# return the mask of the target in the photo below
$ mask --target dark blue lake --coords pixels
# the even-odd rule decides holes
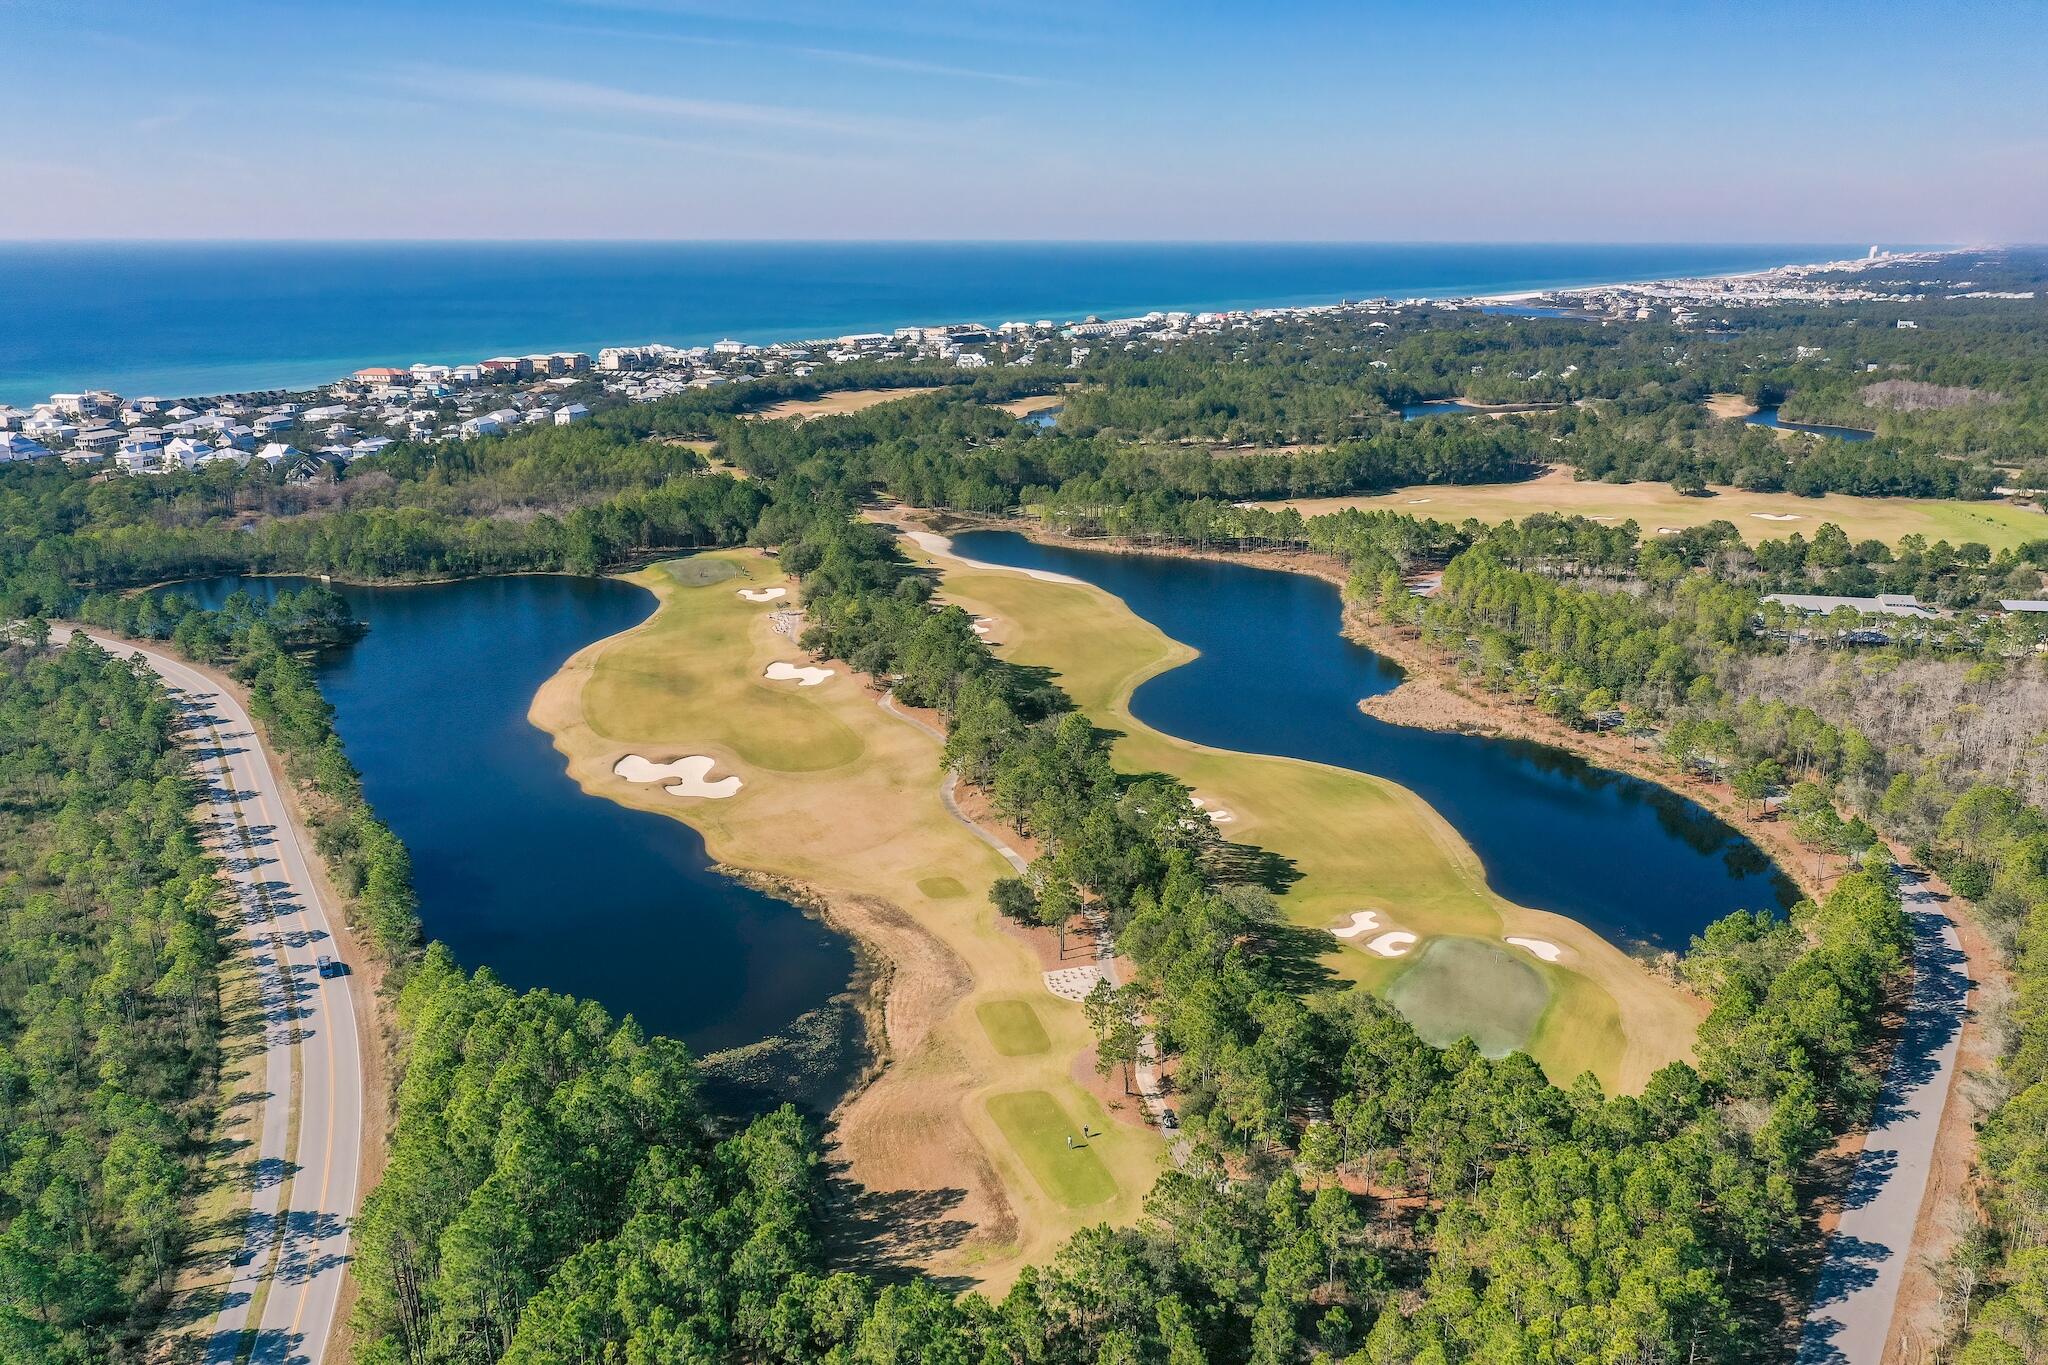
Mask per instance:
[[[1791,430],[1819,436],[1833,437],[1853,442],[1872,440],[1876,433],[1870,430],[1830,425],[1799,423],[1781,419],[1779,407],[1774,405],[1762,408],[1744,419],[1748,424],[1775,429]]]
[[[614,580],[525,575],[403,588],[337,588],[370,630],[360,641],[319,661],[319,684],[336,711],[336,726],[374,807],[410,849],[425,932],[447,944],[465,967],[487,966],[516,988],[542,987],[589,998],[704,1053],[751,1044],[793,1028],[836,1055],[815,1066],[803,1089],[771,1095],[827,1108],[859,1064],[860,1039],[845,996],[857,965],[849,943],[787,902],[759,893],[714,872],[698,834],[680,822],[587,795],[566,775],[565,760],[526,716],[538,688],[579,648],[640,623],[655,605],[646,591]],[[170,589],[214,607],[238,586],[264,599],[305,580],[225,577]],[[821,1011],[848,1015],[829,1028],[818,1018]]]
[[[1513,902],[1570,916],[1619,944],[1683,949],[1690,935],[1735,909],[1786,908],[1798,898],[1794,886],[1755,845],[1709,811],[1654,784],[1593,766],[1565,751],[1535,743],[1430,732],[1383,723],[1358,711],[1360,700],[1392,690],[1404,676],[1398,666],[1341,636],[1338,589],[1310,576],[1210,562],[1044,546],[1012,532],[969,532],[954,537],[959,553],[992,563],[1062,572],[1103,587],[1172,637],[1201,651],[1200,658],[1145,682],[1131,700],[1134,715],[1157,730],[1205,745],[1316,761],[1383,776],[1418,793],[1450,821],[1479,854],[1493,889]]]

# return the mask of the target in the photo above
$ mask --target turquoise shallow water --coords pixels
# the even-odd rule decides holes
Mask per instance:
[[[1455,295],[1741,270],[1852,254],[1846,245],[1357,245],[673,243],[17,243],[0,245],[0,402],[24,403],[89,386],[164,397],[325,382],[365,365],[478,360],[491,355],[657,341],[679,344],[831,336],[919,323],[1055,319],[1173,309],[1246,307],[1383,296]]]

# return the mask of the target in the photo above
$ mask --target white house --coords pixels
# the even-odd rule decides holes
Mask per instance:
[[[165,444],[163,448],[163,458],[167,468],[173,461],[187,469],[195,468],[208,455],[212,453],[212,447],[206,443],[188,438],[180,437]]]
[[[567,426],[587,418],[590,414],[588,406],[578,403],[571,403],[554,412],[553,420],[556,425]]]
[[[289,444],[270,442],[257,452],[255,458],[273,466],[286,462],[293,461],[303,458],[303,453]]]
[[[395,443],[390,437],[375,436],[363,439],[354,443],[352,449],[355,456],[360,457],[377,455]]]

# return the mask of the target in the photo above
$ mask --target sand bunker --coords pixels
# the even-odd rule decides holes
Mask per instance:
[[[971,628],[979,636],[988,637],[992,632],[993,626],[989,619],[984,617],[974,617]]]
[[[1555,962],[1559,960],[1562,950],[1555,944],[1548,941],[1534,938],[1509,936],[1504,941],[1512,945],[1522,948],[1546,962]]]
[[[1753,518],[1777,522],[1791,522],[1805,519],[1799,514],[1779,514],[1758,512],[1749,514]]]
[[[1082,580],[1071,576],[1038,569],[1016,568],[974,560],[959,554],[954,550],[950,538],[928,531],[910,530],[903,533],[917,546],[929,553],[950,558],[969,568],[1016,572],[1039,581],[1082,585]]]
[[[723,799],[735,796],[744,784],[736,774],[712,782],[707,780],[709,772],[716,766],[716,759],[699,755],[688,756],[666,763],[655,763],[639,755],[629,754],[620,758],[614,768],[615,774],[628,781],[645,783],[666,781],[665,791],[674,796]]]
[[[1406,501],[1411,505],[1418,505],[1430,503],[1435,500],[1431,498],[1411,498]]]
[[[1382,957],[1391,958],[1404,956],[1418,940],[1419,935],[1404,931],[1392,931],[1382,934],[1369,941],[1366,946],[1372,952]]]
[[[1363,910],[1352,913],[1347,922],[1330,930],[1333,935],[1341,939],[1351,939],[1379,928],[1378,912],[1370,910]]]
[[[787,589],[779,586],[765,589],[744,589],[738,590],[738,595],[751,602],[764,603],[778,599],[787,595]]]
[[[816,667],[794,665],[784,661],[775,661],[766,666],[765,675],[769,680],[784,681],[796,680],[801,687],[818,686],[833,676],[832,670]]]
[[[1656,534],[1665,535],[1679,534],[1681,528],[1662,526],[1656,527]]]
[[[1226,809],[1218,808],[1213,810],[1208,808],[1205,799],[1198,797],[1190,797],[1191,802],[1198,810],[1202,810],[1213,824],[1223,824],[1232,822],[1235,818],[1233,814]]]

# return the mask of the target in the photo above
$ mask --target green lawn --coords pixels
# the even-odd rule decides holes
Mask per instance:
[[[926,895],[935,900],[958,899],[966,894],[966,887],[955,877],[940,875],[920,879],[917,883],[919,889]]]
[[[1020,1000],[992,1000],[976,1005],[977,1019],[1000,1055],[1012,1057],[1043,1054],[1051,1045],[1038,1014],[1030,1003]]]
[[[596,734],[624,740],[666,732],[679,705],[716,708],[732,748],[743,764],[788,774],[838,768],[860,757],[865,746],[859,736],[824,707],[786,682],[769,682],[761,674],[772,655],[749,665],[748,629],[767,608],[737,597],[738,584],[745,580],[781,582],[780,570],[733,551],[668,562],[664,567],[681,582],[685,566],[697,582],[673,598],[644,629],[619,639],[600,658],[585,692],[585,709]],[[779,655],[792,663],[805,658],[795,641],[788,641]],[[843,689],[855,685],[842,676],[823,685]]]
[[[1511,955],[1511,950],[1481,940],[1451,936],[1431,939],[1388,989],[1388,996],[1427,1041],[1441,1047],[1469,1035],[1486,1055],[1498,1057],[1526,1046],[1549,1001],[1549,991],[1535,967]]]
[[[1117,1197],[1117,1184],[1105,1165],[1080,1137],[1080,1124],[1069,1118],[1050,1094],[1039,1089],[991,1096],[987,1111],[1046,1193],[1068,1207],[1079,1208],[1104,1203]],[[1066,1142],[1071,1135],[1077,1143],[1070,1149]],[[1110,1141],[1105,1135],[1087,1141]]]
[[[667,561],[660,566],[679,584],[686,587],[706,586],[742,576],[739,566],[728,559],[707,555],[701,555]]]

